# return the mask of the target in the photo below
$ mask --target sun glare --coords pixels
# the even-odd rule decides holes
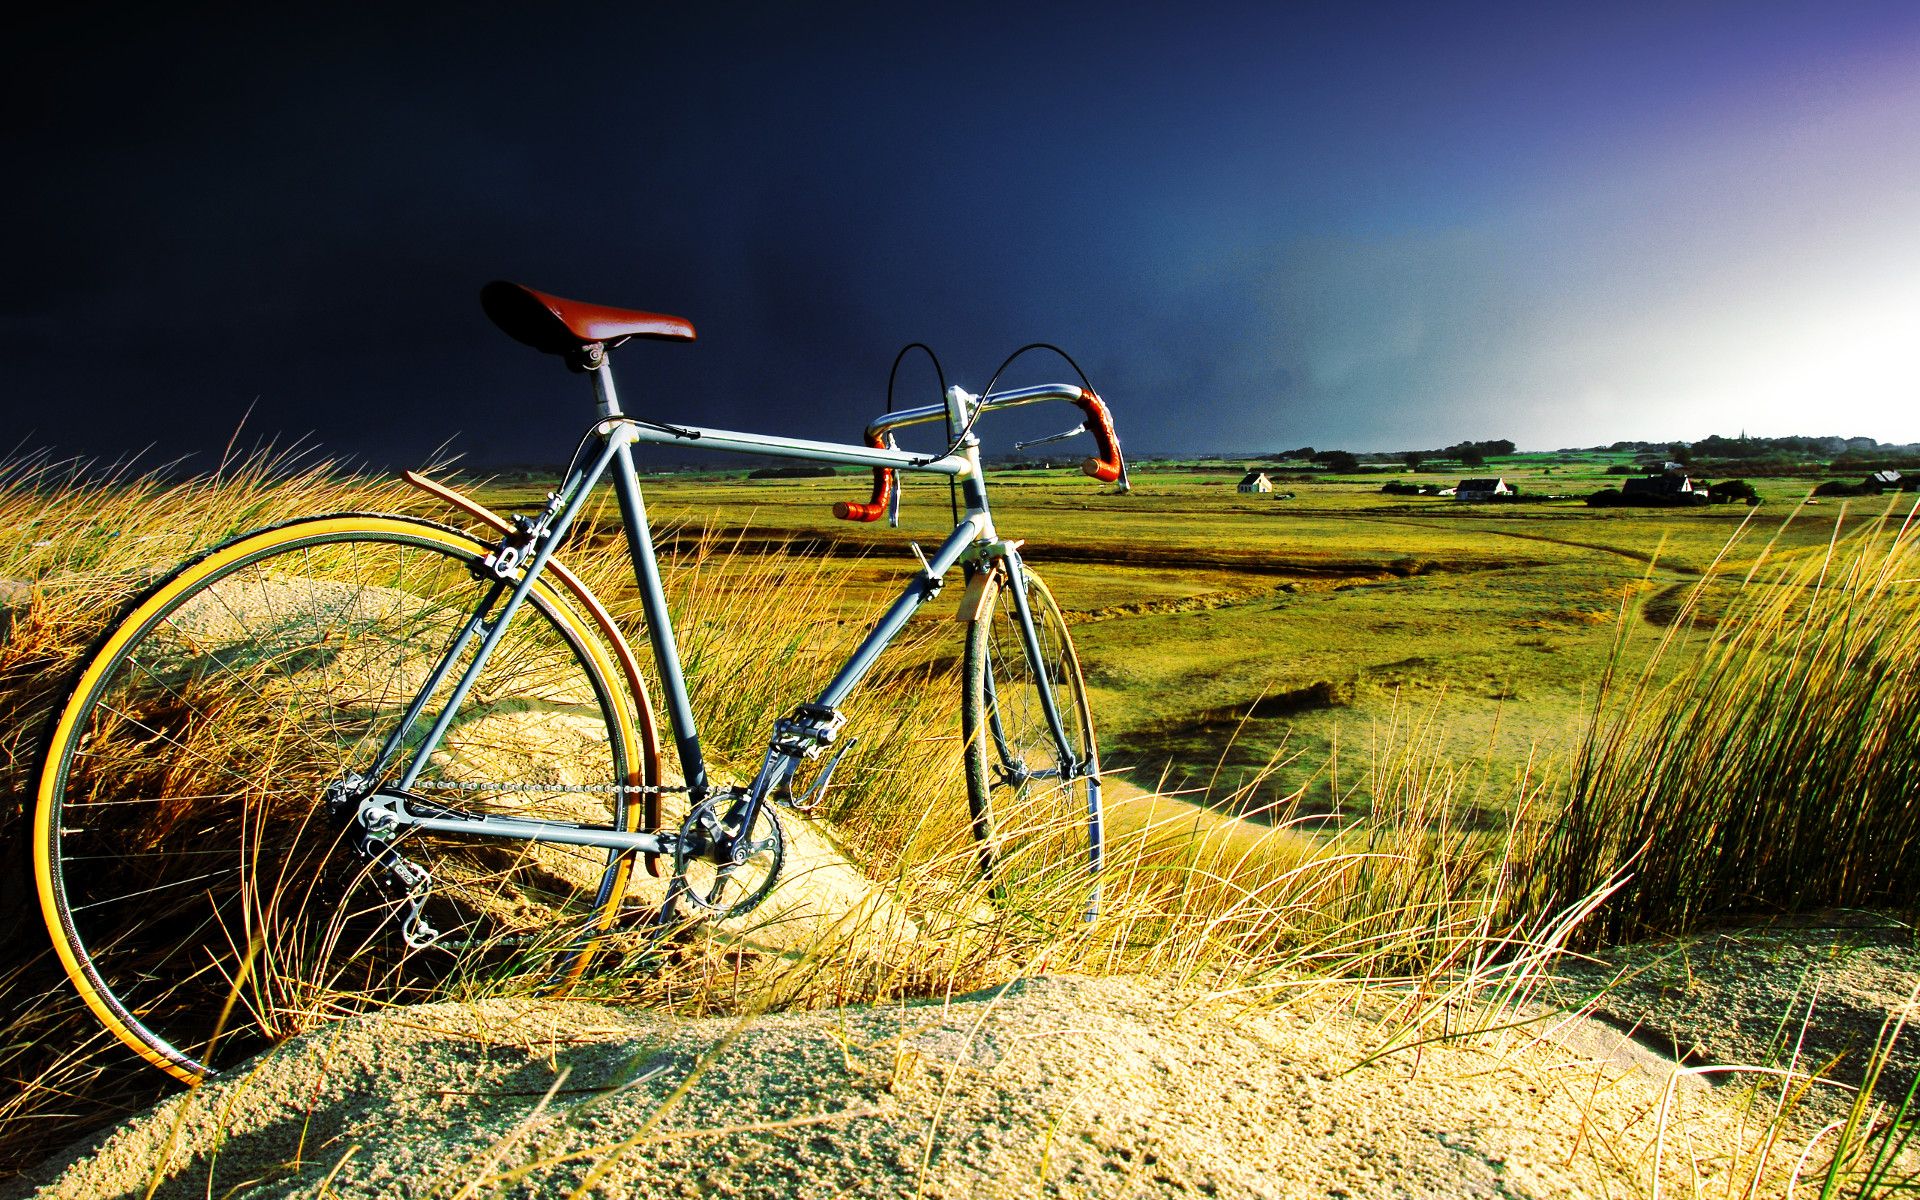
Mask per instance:
[[[1699,356],[1699,376],[1717,395],[1708,406],[1722,419],[1732,419],[1756,435],[1839,434],[1899,442],[1920,441],[1920,277],[1901,287],[1880,289],[1873,293],[1831,298],[1734,329],[1725,329],[1713,349]]]

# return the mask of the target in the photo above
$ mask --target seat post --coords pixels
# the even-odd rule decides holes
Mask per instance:
[[[589,371],[592,378],[598,405],[599,415],[603,420],[623,415],[621,409],[611,372],[610,359],[603,357],[598,365]]]

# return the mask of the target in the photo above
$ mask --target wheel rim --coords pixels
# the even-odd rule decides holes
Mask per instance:
[[[973,625],[968,642],[966,726],[969,794],[980,868],[1000,898],[1024,909],[1078,913],[1088,899],[1099,854],[1097,755],[1090,713],[1077,661],[1063,620],[1047,589],[1029,569],[1023,575],[1045,673],[1062,725],[1081,765],[1064,762],[1040,701],[1040,680],[1025,652],[1013,597],[1001,587],[989,612]]]
[[[111,638],[103,665],[89,671],[56,732],[38,820],[43,886],[71,974],[121,1038],[182,1078],[197,1078],[340,1011],[427,997],[449,976],[550,949],[549,959],[580,953],[578,930],[602,921],[624,885],[625,862],[601,850],[402,836],[395,848],[436,876],[431,919],[449,938],[431,951],[410,951],[389,915],[403,901],[382,871],[354,856],[322,801],[328,786],[372,763],[386,726],[415,691],[481,585],[467,568],[479,548],[450,530],[400,521],[315,523],[248,540],[164,585],[129,618],[136,631]],[[423,795],[468,809],[625,825],[626,796],[608,788],[628,779],[630,724],[590,636],[542,589],[516,618],[421,780]]]

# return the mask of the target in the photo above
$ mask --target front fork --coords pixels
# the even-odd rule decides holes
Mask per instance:
[[[1102,828],[1101,783],[1092,752],[1085,755],[1067,731],[1060,706],[1062,702],[1040,642],[1040,623],[1035,619],[1017,543],[1004,544],[993,560],[978,569],[995,577],[979,584],[981,592],[970,609],[963,603],[963,619],[992,621],[995,586],[1009,588],[1022,650],[1033,670],[1035,690],[1057,755],[1061,784],[1084,778],[1087,782],[1087,814],[1090,831],[1087,867],[1091,884],[1082,918],[1092,922],[1100,910],[1104,838]],[[990,657],[985,678],[986,727],[1005,784],[1016,788],[1043,773],[1034,771],[1019,748],[1010,742],[1000,716],[994,666]]]
[[[1004,543],[995,549],[992,561],[980,569],[998,571],[1003,577],[998,584],[1010,593],[1021,646],[1033,671],[1042,713],[1060,758],[1063,780],[1071,781],[1088,772],[1089,765],[1067,731],[1039,636],[1039,625],[1034,616],[1026,584],[1025,568],[1016,543]],[[1026,766],[1005,740],[994,703],[994,673],[990,668],[987,675],[989,722],[1003,766],[1008,772],[1025,774]],[[990,583],[989,593],[973,620],[992,620]]]

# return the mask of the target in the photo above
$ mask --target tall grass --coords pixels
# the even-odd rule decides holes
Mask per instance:
[[[1920,889],[1920,811],[1912,801],[1920,760],[1920,529],[1914,509],[1889,509],[1882,518],[1850,523],[1843,511],[1823,552],[1764,556],[1739,575],[1710,573],[1689,594],[1652,662],[1603,698],[1576,762],[1566,807],[1544,849],[1529,900],[1584,895],[1615,875],[1631,874],[1621,891],[1583,930],[1590,941],[1618,942],[1653,932],[1682,931],[1728,916],[1840,905],[1911,907]]]
[[[304,515],[349,509],[399,510],[414,506],[412,489],[355,475],[302,450],[265,450],[225,457],[212,471],[191,475],[175,466],[143,471],[128,463],[98,463],[31,455],[0,463],[0,578],[9,584],[0,632],[0,866],[0,948],[10,963],[0,982],[0,1076],[13,1086],[0,1099],[0,1165],[50,1150],[89,1126],[150,1101],[161,1090],[159,1075],[125,1054],[78,1000],[52,956],[33,891],[25,813],[47,717],[94,642],[126,604],[183,559],[248,529]]]
[[[1428,981],[1482,955],[1472,948],[1516,934],[1489,924],[1510,884],[1504,843],[1466,837],[1447,815],[1458,799],[1412,749],[1377,792],[1393,796],[1340,840],[1303,832],[1296,797],[1258,826],[1215,816],[1203,806],[1115,784],[1101,920],[1081,922],[1087,882],[1076,870],[1057,871],[1011,900],[979,882],[963,790],[956,651],[962,632],[943,603],[917,621],[859,698],[849,735],[857,738],[823,810],[838,840],[878,883],[903,922],[874,936],[870,912],[819,932],[807,950],[782,954],[755,951],[739,936],[694,936],[663,948],[643,940],[582,988],[585,993],[706,1012],[818,1006],[969,991],[1038,970],[1152,972],[1218,991],[1264,995],[1296,986],[1302,976]],[[63,684],[120,608],[179,560],[249,528],[308,513],[360,508],[422,511],[426,501],[400,484],[353,476],[330,464],[265,453],[236,457],[211,474],[183,479],[32,458],[0,467],[0,524],[17,533],[0,545],[0,576],[24,585],[0,651],[0,709],[8,741],[6,838],[16,869],[3,872],[17,942],[38,957],[0,984],[8,1014],[0,1065],[19,1090],[1,1113],[0,1153],[18,1162],[157,1094],[158,1078],[97,1033],[46,953],[28,887],[20,812],[43,723]],[[845,570],[798,554],[739,553],[723,539],[679,533],[663,568],[716,783],[745,781],[774,719],[818,689],[865,629],[840,619]],[[594,553],[594,535],[563,554],[642,640],[623,555]],[[449,994],[470,997],[539,988],[541,975],[456,974]],[[352,1002],[311,1004],[303,1020]]]
[[[1658,663],[1611,689],[1573,772],[1564,812],[1555,778],[1494,779],[1449,760],[1436,718],[1410,715],[1384,730],[1340,830],[1330,834],[1294,792],[1247,823],[1222,816],[1273,790],[1260,776],[1232,795],[1180,797],[1113,779],[1099,920],[1084,922],[1085,876],[1061,869],[1011,897],[979,880],[962,784],[955,649],[962,635],[944,604],[931,607],[850,708],[855,745],[821,814],[883,896],[784,953],[757,948],[750,921],[661,942],[634,935],[578,993],[696,1013],[742,1013],[950,995],[1042,971],[1149,974],[1191,991],[1259,1000],[1356,980],[1387,986],[1399,1046],[1510,1012],[1533,996],[1555,955],[1579,936],[1620,937],[1765,904],[1901,902],[1916,893],[1912,819],[1901,803],[1920,740],[1913,685],[1920,642],[1914,521],[1876,522],[1812,560],[1773,559],[1743,579],[1713,578],[1682,607]],[[0,873],[15,945],[35,953],[0,982],[0,1065],[19,1090],[0,1110],[0,1161],[23,1162],[159,1093],[159,1078],[97,1032],[42,949],[18,820],[41,725],[62,684],[119,608],[173,562],[246,529],[296,515],[353,508],[424,511],[408,488],[269,452],[236,458],[189,480],[27,458],[0,467],[0,577],[24,584],[0,647],[0,735],[7,739],[5,840],[16,866]],[[842,621],[844,564],[681,532],[662,566],[716,783],[745,782],[775,718],[816,692],[865,629]],[[608,552],[604,510],[563,555],[643,642],[624,556]],[[544,986],[541,973],[458,973],[447,985],[453,999],[522,993]],[[1513,818],[1488,829],[1487,810]]]

